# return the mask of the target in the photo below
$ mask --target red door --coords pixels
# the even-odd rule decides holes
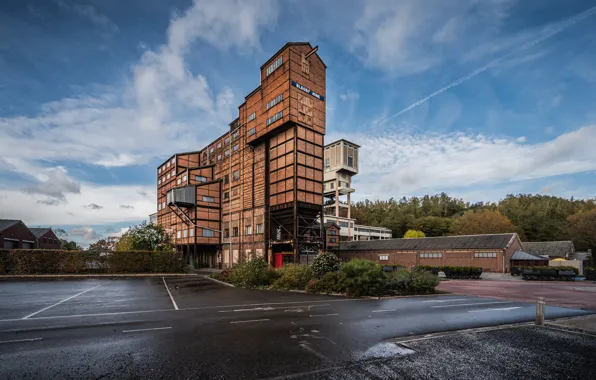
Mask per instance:
[[[274,267],[279,268],[281,268],[283,265],[283,254],[281,253],[275,253],[274,256]]]

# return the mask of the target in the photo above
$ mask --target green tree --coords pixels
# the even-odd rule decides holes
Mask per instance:
[[[341,263],[340,259],[334,253],[328,252],[320,252],[315,258],[311,266],[313,271],[316,278],[322,278],[326,273],[338,271],[340,269]]]
[[[143,222],[140,225],[132,227],[126,232],[122,236],[115,246],[116,251],[142,250],[153,251],[170,247],[169,243],[170,241],[168,236],[161,225],[150,224]]]
[[[431,216],[427,216],[414,219],[409,225],[410,229],[422,231],[427,237],[445,236],[449,234],[452,222],[452,219],[443,217]]]
[[[404,234],[404,238],[420,238],[425,237],[425,236],[424,232],[417,230],[410,229]]]
[[[596,255],[596,209],[593,210],[584,212],[580,212],[568,218],[568,225],[567,229],[569,234],[573,240],[577,250],[584,250],[591,249],[594,255]]]
[[[510,233],[517,232],[517,229],[509,219],[498,211],[493,211],[485,209],[477,212],[469,211],[462,216],[454,220],[451,230],[452,234],[457,235],[492,234],[501,233]]]

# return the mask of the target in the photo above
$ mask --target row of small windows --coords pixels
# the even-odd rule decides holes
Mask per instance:
[[[497,253],[495,252],[475,252],[474,255],[475,258],[495,258],[497,257]]]
[[[194,237],[194,228],[189,229],[179,230],[176,233],[176,238],[178,239],[190,237]],[[209,229],[204,229],[203,227],[201,235],[203,237],[213,237],[215,236],[214,232],[216,231]]]
[[[273,62],[266,70],[266,76],[268,76],[272,73],[283,64],[283,56],[281,56]]]
[[[420,253],[419,257],[422,258],[440,258],[442,257],[442,253]]]
[[[170,166],[175,164],[175,158],[172,158],[170,162],[169,160],[166,165],[164,167],[160,167],[158,170],[158,173],[161,173],[162,171],[166,171]]]
[[[263,224],[257,224],[255,227],[255,234],[262,234],[263,232]],[[245,231],[245,235],[252,235],[253,233],[253,229],[252,225],[247,225]],[[239,232],[239,228],[237,227],[233,227],[232,232],[232,237],[237,237]],[[230,237],[229,234],[229,229],[225,229],[224,232],[224,237],[226,238]]]
[[[283,100],[283,93],[282,93],[266,104],[266,109],[268,110],[274,106],[279,103]]]
[[[256,117],[256,112],[251,113],[248,117],[248,122],[249,122],[255,119]]]
[[[267,119],[266,124],[268,126],[275,122],[279,120],[283,117],[283,111],[281,111],[279,112]]]

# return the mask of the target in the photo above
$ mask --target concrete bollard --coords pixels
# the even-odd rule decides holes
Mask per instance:
[[[544,326],[545,308],[545,299],[542,297],[538,297],[536,305],[536,320],[535,324],[540,326]]]

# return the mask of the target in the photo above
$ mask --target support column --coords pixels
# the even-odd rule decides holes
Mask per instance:
[[[351,217],[351,194],[349,191],[347,194],[347,201],[348,203],[347,216],[349,220]],[[352,222],[348,221],[348,240],[352,240],[351,223]]]
[[[341,216],[339,214],[339,182],[336,176],[335,185],[335,216],[337,217]]]

